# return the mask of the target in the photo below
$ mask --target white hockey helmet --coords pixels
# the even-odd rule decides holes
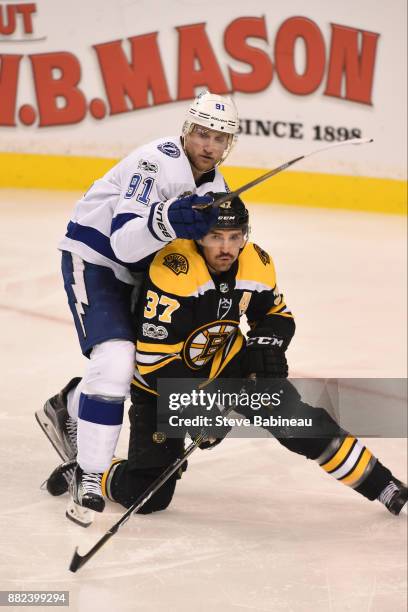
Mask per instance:
[[[222,96],[208,92],[210,91],[202,91],[188,108],[182,132],[184,137],[190,133],[195,125],[198,125],[213,130],[229,134],[228,144],[218,165],[223,162],[231,151],[237,140],[239,125],[238,113],[234,102],[231,97]]]

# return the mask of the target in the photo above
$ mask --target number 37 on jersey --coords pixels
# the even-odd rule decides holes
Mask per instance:
[[[147,319],[153,319],[157,317],[160,322],[165,323],[171,323],[173,313],[180,307],[180,303],[175,299],[163,294],[160,296],[154,291],[148,289],[146,296],[146,304],[144,310],[144,317]]]

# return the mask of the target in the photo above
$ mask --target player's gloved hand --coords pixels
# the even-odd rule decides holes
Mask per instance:
[[[200,420],[196,419],[199,424],[192,424],[187,427],[187,431],[192,440],[196,440],[199,435],[204,434],[204,440],[199,444],[199,448],[203,450],[213,448],[223,441],[227,434],[231,431],[231,427],[224,422],[223,414],[217,406],[214,406],[209,410],[194,405],[190,405],[183,409],[183,417],[193,419],[196,417],[202,417],[206,418],[206,422],[202,425]]]
[[[152,234],[158,239],[164,242],[168,242],[177,238],[192,239],[197,240],[201,238],[216,224],[218,217],[218,209],[208,205],[212,203],[213,199],[210,195],[200,196],[193,194],[188,195],[153,204],[150,209],[148,222],[148,226]],[[204,205],[209,206],[204,209],[194,209],[192,205]]]
[[[212,199],[212,201],[214,201],[221,198],[222,197],[224,197],[229,192],[214,192],[210,191],[205,194],[206,196],[210,196]]]
[[[245,376],[256,375],[256,379],[269,378],[273,379],[280,378],[287,378],[288,374],[288,366],[284,350],[277,345],[281,339],[275,337],[261,336],[253,336],[247,338],[247,342],[244,357],[243,368]]]
[[[212,449],[213,448],[222,442],[225,436],[224,437],[218,438],[210,437],[206,438],[199,444],[199,448],[202,450]]]
[[[194,209],[192,205],[197,205],[210,204],[213,200],[212,195],[199,196],[195,194],[175,200],[171,203],[167,212],[169,222],[177,238],[183,238],[196,240],[201,238],[216,224],[218,216],[218,209],[211,206],[201,210]]]

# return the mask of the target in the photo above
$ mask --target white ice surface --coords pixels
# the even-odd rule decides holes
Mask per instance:
[[[2,386],[0,416],[1,501],[0,516],[0,589],[61,589],[70,591],[70,611],[188,611],[401,612],[406,610],[406,520],[394,518],[378,502],[370,503],[326,475],[315,464],[289,452],[270,439],[230,439],[211,452],[196,452],[167,512],[133,518],[75,575],[67,570],[75,545],[84,553],[119,517],[123,509],[111,503],[88,531],[74,525],[64,518],[66,498],[51,498],[38,487],[59,460],[34,421],[33,413],[72,376],[81,374],[83,364],[59,276],[59,257],[54,247],[64,230],[76,193],[0,191],[1,294],[0,299]],[[297,318],[297,333],[289,354],[292,375],[324,377],[398,377],[406,375],[405,220],[399,217],[277,206],[251,206],[253,239],[273,255],[278,273],[278,282]],[[407,479],[407,447],[403,439],[365,439],[372,451],[400,478]],[[126,450],[127,427],[123,429],[119,449]]]

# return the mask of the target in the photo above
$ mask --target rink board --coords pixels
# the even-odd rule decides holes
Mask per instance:
[[[257,203],[278,203],[336,209],[341,209],[378,212],[392,214],[407,214],[407,181],[393,179],[295,171],[288,170],[280,174],[252,189],[245,196],[245,201]],[[86,190],[96,178],[102,176],[119,160],[111,158],[99,158],[75,156],[64,156],[17,153],[0,153],[0,187],[19,187],[26,188]],[[272,168],[249,168],[230,166],[222,166],[222,172],[231,188],[235,189],[266,172]]]

